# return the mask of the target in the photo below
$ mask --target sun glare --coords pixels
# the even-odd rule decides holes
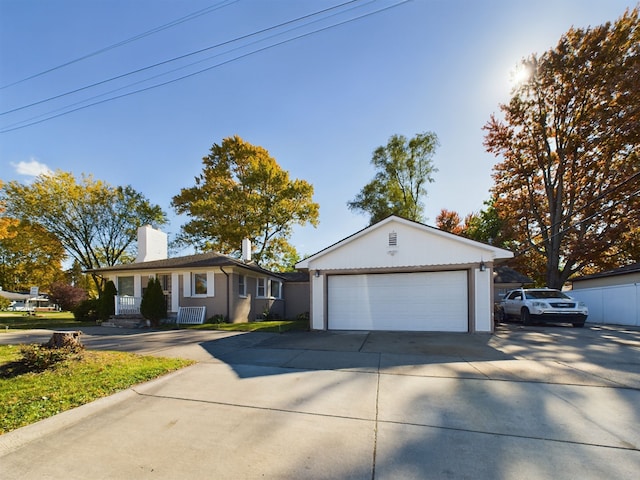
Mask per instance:
[[[522,62],[517,65],[515,69],[510,72],[510,85],[512,89],[516,88],[525,83],[530,79],[532,73],[530,65],[526,63]]]

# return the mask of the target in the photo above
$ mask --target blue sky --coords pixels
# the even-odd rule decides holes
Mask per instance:
[[[462,216],[481,209],[490,192],[492,167],[499,160],[484,151],[482,127],[509,97],[511,73],[521,58],[553,48],[568,28],[593,26],[617,19],[636,2],[619,0],[411,0],[359,0],[322,14],[276,28],[271,28],[340,4],[347,0],[56,0],[0,0],[0,88],[0,109],[3,113],[228,41],[222,46],[27,108],[0,116],[0,180],[30,181],[36,173],[48,169],[90,174],[113,185],[130,185],[167,211],[172,223],[164,229],[173,237],[185,219],[176,217],[169,205],[181,188],[192,186],[210,146],[233,134],[265,148],[292,177],[312,182],[320,209],[320,226],[297,228],[291,240],[301,254],[312,254],[366,226],[368,217],[350,212],[346,205],[372,177],[371,154],[394,134],[409,136],[433,130],[441,141],[433,162],[438,170],[425,198],[427,223],[431,225],[442,208],[458,211]],[[158,31],[29,80],[21,80],[154,30]],[[66,111],[188,75],[185,79],[72,112]],[[22,128],[10,129],[60,114],[64,115]]]

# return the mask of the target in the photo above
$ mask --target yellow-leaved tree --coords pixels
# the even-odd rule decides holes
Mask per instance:
[[[190,220],[182,226],[177,242],[195,247],[201,251],[214,251],[231,255],[239,255],[243,238],[249,238],[255,247],[254,259],[261,267],[284,271],[297,257],[297,251],[288,241],[294,225],[318,225],[319,205],[313,201],[313,186],[304,180],[291,179],[288,172],[282,169],[265,148],[250,144],[238,136],[225,138],[220,144],[213,144],[208,155],[202,159],[203,171],[195,180],[195,186],[182,189],[179,194],[173,197],[172,204],[178,214],[186,214]]]
[[[58,240],[67,252],[85,270],[114,265],[132,257],[139,226],[149,224],[158,226],[166,223],[166,216],[159,206],[151,204],[145,197],[130,186],[116,187],[84,175],[79,183],[71,173],[58,171],[52,174],[41,175],[28,185],[13,181],[5,184],[0,192],[0,201],[4,204],[8,216],[40,227]],[[102,281],[99,277],[93,276],[96,287],[100,289]]]

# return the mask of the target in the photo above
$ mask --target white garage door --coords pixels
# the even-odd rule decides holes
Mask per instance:
[[[445,272],[431,272],[384,274],[340,275],[328,276],[328,328],[338,330],[388,330],[468,332],[468,291],[466,271],[447,271]]]

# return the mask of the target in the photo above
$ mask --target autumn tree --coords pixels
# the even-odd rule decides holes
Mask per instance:
[[[533,55],[522,61],[521,67],[528,70],[529,77],[514,88],[510,102],[500,106],[504,119],[493,116],[486,125],[485,147],[503,160],[494,167],[495,208],[510,224],[521,250],[544,259],[546,285],[559,288],[573,275],[595,265],[604,270],[633,261],[629,252],[630,236],[637,242],[640,218],[640,159],[638,152],[640,126],[640,27],[637,8],[627,12],[617,21],[593,28],[583,29],[572,28],[562,36],[557,46],[539,56]]]
[[[415,221],[423,221],[424,206],[422,199],[427,195],[426,184],[434,181],[432,176],[437,170],[433,164],[433,157],[438,144],[437,134],[430,132],[425,132],[408,139],[402,135],[393,135],[389,140],[386,146],[380,146],[374,151],[371,162],[376,171],[374,178],[364,186],[354,200],[347,203],[349,209],[354,211],[369,214],[371,225],[393,214]]]
[[[87,299],[87,293],[84,289],[62,282],[54,282],[48,289],[49,298],[50,302],[59,306],[62,311],[71,311],[79,305],[83,301]]]
[[[0,241],[8,238],[15,235],[15,231],[10,232],[10,227],[16,226],[20,222],[16,219],[10,218],[5,216],[5,211],[6,209],[3,202],[0,199]],[[0,179],[0,191],[5,183]]]
[[[463,233],[465,229],[465,226],[462,221],[459,214],[456,212],[445,209],[441,209],[441,211],[436,218],[436,227],[441,230],[451,233],[459,235]]]
[[[65,257],[65,251],[58,238],[53,235],[37,224],[22,221],[22,222],[8,226],[4,236],[0,241],[0,285],[4,290],[21,291],[28,291],[31,286],[39,286],[42,291],[46,291],[51,284],[63,277],[62,264]]]
[[[251,144],[236,136],[226,138],[219,144],[213,144],[208,155],[202,159],[203,171],[195,180],[195,186],[182,189],[179,194],[173,197],[172,204],[178,214],[186,214],[190,219],[182,228],[176,242],[193,246],[202,251],[214,251],[239,256],[242,240],[247,237],[255,247],[253,259],[265,268],[284,269],[285,258],[296,258],[295,249],[288,241],[294,225],[318,225],[319,205],[313,201],[313,186],[304,180],[290,179],[288,172],[282,169],[266,149]]]
[[[501,248],[509,249],[513,248],[513,236],[508,223],[500,215],[495,206],[496,198],[492,198],[484,202],[484,208],[479,211],[467,214],[463,221],[458,212],[442,209],[436,220],[436,225],[439,229],[466,237],[481,242],[497,246]]]
[[[38,176],[33,183],[26,185],[13,181],[5,184],[0,194],[0,202],[4,203],[9,216],[38,225],[59,240],[68,254],[86,270],[115,265],[128,256],[135,245],[138,227],[147,224],[162,225],[166,223],[166,216],[159,206],[153,205],[142,195],[129,186],[116,187],[84,175],[79,183],[71,173],[57,171],[56,174]],[[94,276],[94,281],[99,290],[102,280]]]

